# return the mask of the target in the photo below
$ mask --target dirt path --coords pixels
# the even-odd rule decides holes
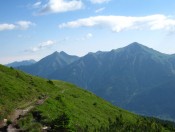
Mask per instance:
[[[39,105],[43,104],[48,97],[46,97],[41,99],[40,99],[35,102],[35,104],[32,104],[27,107],[23,109],[16,109],[10,116],[9,114],[8,120],[9,118],[12,122],[12,124],[8,125],[7,128],[7,132],[18,132],[19,130],[14,126],[17,125],[18,120],[23,116],[24,116],[34,108]],[[4,127],[6,127],[5,125]]]
[[[27,114],[30,110],[34,108],[34,106],[32,105],[24,109],[16,109],[14,113],[9,117],[12,122],[14,122],[17,118],[18,120],[19,116],[23,116]]]
[[[27,114],[29,112],[35,107],[39,105],[43,104],[48,97],[45,97],[45,98],[37,100],[35,103],[36,104],[32,104],[27,107],[24,109],[16,109],[14,113],[10,118],[12,122],[17,119],[18,119],[19,116],[23,116]]]
[[[16,132],[21,131],[17,129],[11,124],[10,124],[7,129],[7,132]]]

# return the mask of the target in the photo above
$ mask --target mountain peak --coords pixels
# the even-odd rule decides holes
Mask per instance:
[[[71,55],[69,55],[63,51],[59,52],[56,51],[51,54],[43,58],[39,61],[33,65],[26,67],[20,67],[20,69],[31,74],[40,76],[45,77],[46,77],[53,72],[69,64],[74,62],[75,61],[79,59],[79,57]]]
[[[134,42],[125,47],[123,49],[129,52],[135,53],[136,52],[143,52],[152,53],[159,52],[155,50],[153,50],[153,49],[141,44],[137,42]]]
[[[140,48],[147,47],[137,42],[134,42],[125,47],[130,48]]]
[[[60,55],[62,56],[69,55],[63,51],[60,52],[56,51],[51,54],[51,55],[55,56],[59,56]]]
[[[51,54],[52,55],[58,55],[59,53],[60,52],[56,51]]]
[[[49,55],[42,59],[47,60],[47,59],[51,62],[53,62],[58,61],[56,62],[60,61],[58,62],[62,61],[66,62],[73,59],[74,61],[74,58],[79,58],[76,56],[69,55],[63,51],[57,52],[59,51],[56,51],[54,52],[50,55]]]
[[[66,52],[62,51],[58,53],[61,55],[68,55]]]
[[[141,45],[141,44],[137,42],[134,42],[129,45],[138,45],[136,46],[140,45]]]
[[[137,55],[137,54],[141,55],[145,54],[143,55],[148,54],[150,55],[155,57],[153,58],[167,58],[169,55],[162,53],[146,46],[141,44],[137,42],[134,42],[125,47],[121,49],[124,53],[132,54],[133,55]]]

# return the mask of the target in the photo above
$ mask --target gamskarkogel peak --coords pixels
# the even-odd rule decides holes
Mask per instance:
[[[149,48],[145,46],[144,45],[137,42],[134,42],[125,47],[123,48],[132,49],[136,49],[134,50]]]
[[[139,53],[143,53],[155,55],[159,54],[160,55],[166,55],[162,53],[155,50],[144,45],[137,42],[134,42],[130,44],[125,47],[122,48],[123,51],[129,53],[135,54]]]

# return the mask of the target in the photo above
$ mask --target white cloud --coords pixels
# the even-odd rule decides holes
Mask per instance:
[[[111,0],[89,0],[93,3],[96,4],[106,3],[104,2],[109,2]]]
[[[54,45],[56,43],[54,41],[50,40],[43,42],[38,46],[41,48],[42,48]]]
[[[64,0],[49,0],[49,2],[43,6],[39,14],[55,13],[65,12],[69,11],[78,10],[82,8],[83,8],[83,4],[81,0],[68,0],[70,1]]]
[[[25,50],[25,51],[30,52],[34,52],[45,49],[49,48],[55,44],[57,42],[50,40],[42,42],[38,45],[38,46],[30,48],[30,49]]]
[[[29,28],[30,26],[35,25],[35,24],[29,21],[18,21],[17,24],[18,28],[22,30],[25,30]]]
[[[7,23],[0,24],[0,31],[11,30],[19,29],[20,30],[25,30],[29,28],[30,26],[35,25],[35,24],[29,21],[19,21],[15,24]]]
[[[153,15],[140,17],[136,17],[120,16],[98,16],[81,19],[65,23],[60,24],[59,27],[60,28],[68,28],[87,27],[92,27],[97,26],[105,28],[110,28],[112,31],[117,32],[123,31],[126,30],[140,30],[144,29],[151,30],[166,30],[171,31],[175,26],[175,19],[172,18],[164,15],[158,14],[157,15]]]
[[[98,13],[103,11],[104,9],[105,11],[105,7],[101,8],[100,8],[95,11],[95,13]]]
[[[8,30],[12,30],[15,29],[16,26],[13,24],[3,23],[5,24],[0,24],[0,31]]]
[[[39,1],[35,3],[31,6],[34,8],[39,8],[41,5],[41,1]]]

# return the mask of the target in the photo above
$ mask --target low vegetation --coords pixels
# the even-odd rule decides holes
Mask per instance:
[[[25,131],[42,131],[42,129],[46,129],[48,131],[81,131],[86,132],[97,131],[104,132],[108,131],[112,132],[119,131],[147,131],[151,132],[168,131],[175,131],[175,129],[172,123],[166,122],[152,118],[142,117],[129,112],[114,106],[100,98],[91,93],[79,88],[72,84],[61,81],[56,81],[44,79],[37,77],[32,76],[16,70],[9,68],[0,65],[0,121],[6,118],[10,120],[13,113],[16,109],[21,109],[32,106],[35,103],[35,107],[29,112],[25,115],[21,117],[17,120],[16,128]],[[44,102],[36,105],[37,100],[42,100],[43,98]]]

